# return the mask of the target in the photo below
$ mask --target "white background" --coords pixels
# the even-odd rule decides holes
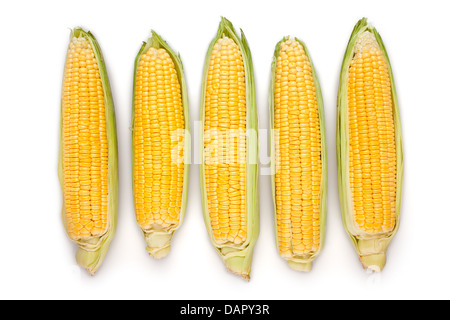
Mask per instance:
[[[450,75],[448,7],[446,1],[289,1],[285,0],[261,1],[133,1],[18,1],[0,3],[0,299],[351,299],[449,299],[450,271],[449,147],[450,107],[449,101]],[[220,16],[225,16],[238,28],[242,28],[248,38],[253,57],[260,128],[269,128],[268,93],[271,61],[275,44],[285,35],[292,35],[304,40],[312,56],[322,88],[325,107],[329,171],[328,216],[325,248],[315,261],[312,272],[306,274],[291,270],[277,254],[273,228],[273,210],[269,175],[260,177],[261,233],[255,249],[250,283],[228,272],[209,241],[202,217],[198,165],[191,165],[187,212],[183,225],[175,234],[171,253],[165,259],[157,261],[147,255],[143,238],[136,224],[132,199],[130,135],[133,63],[141,44],[154,28],[181,55],[187,79],[192,125],[199,117],[200,86],[205,53],[220,23]],[[341,61],[355,23],[363,16],[368,17],[383,37],[392,64],[399,100],[404,141],[405,167],[401,225],[388,250],[387,264],[382,274],[369,274],[363,270],[341,222],[336,177],[335,134],[336,100]],[[93,278],[75,263],[76,248],[66,236],[60,217],[62,197],[57,174],[61,86],[65,56],[70,29],[79,25],[93,32],[102,48],[111,82],[116,111],[120,164],[120,199],[117,231],[104,262]],[[262,145],[267,142],[262,134]]]

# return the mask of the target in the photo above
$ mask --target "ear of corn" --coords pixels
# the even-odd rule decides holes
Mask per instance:
[[[272,192],[275,211],[275,230],[277,247],[281,257],[287,260],[289,266],[295,270],[310,271],[314,260],[322,249],[325,236],[326,214],[327,166],[326,142],[323,103],[319,82],[308,51],[304,43],[296,38],[289,39],[285,37],[276,45],[271,72],[271,84],[269,92],[271,139]]]
[[[217,34],[210,45],[206,56],[203,77],[200,114],[203,127],[200,140],[201,159],[200,172],[203,211],[204,219],[212,244],[224,262],[228,270],[249,280],[254,246],[259,234],[258,162],[258,128],[252,60],[247,41],[243,33],[240,39],[229,20],[222,18]]]
[[[350,38],[343,62],[340,79],[337,110],[337,151],[338,171],[341,211],[343,222],[364,267],[374,271],[381,271],[385,265],[387,247],[399,228],[403,167],[403,157],[400,118],[394,80],[388,56],[381,38],[375,28],[368,24],[365,18],[357,23]]]
[[[61,108],[61,133],[58,172],[63,195],[62,219],[69,238],[80,247],[76,255],[77,262],[92,274],[99,268],[106,254],[115,231],[116,225],[118,201],[118,164],[116,130],[114,109],[108,77],[99,45],[92,34],[76,27],[71,33],[64,73]]]
[[[187,199],[190,146],[188,98],[182,63],[180,58],[159,35],[152,31],[152,36],[147,43],[144,42],[136,58],[135,65],[134,83],[132,137],[133,181],[134,199],[137,223],[143,232],[149,254],[156,258],[163,258],[169,253],[171,240],[175,231],[181,226],[186,209]]]

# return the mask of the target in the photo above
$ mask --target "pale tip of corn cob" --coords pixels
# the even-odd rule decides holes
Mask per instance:
[[[302,262],[290,261],[286,261],[288,262],[288,266],[292,269],[298,271],[306,272],[310,272],[312,268],[312,262]]]
[[[88,251],[84,249],[80,248],[77,251],[76,256],[76,260],[79,265],[87,270],[92,277],[98,269],[102,263],[108,250],[109,245],[105,243],[105,245],[94,251]]]
[[[386,251],[390,241],[389,237],[388,239],[362,239],[357,241],[357,247],[360,259],[361,262],[364,268],[376,272],[381,272],[385,266],[386,260]]]
[[[386,256],[384,252],[382,253],[370,255],[360,256],[360,260],[364,268],[370,271],[377,272],[381,272],[383,269],[386,263]]]
[[[156,259],[160,259],[166,257],[170,251],[171,240],[174,232],[168,232],[160,231],[156,232],[152,231],[150,232],[144,232],[145,240],[147,244],[146,250],[152,257]]]
[[[248,281],[250,280],[250,264],[252,264],[248,262],[248,259],[242,256],[232,256],[234,257],[230,257],[225,260],[225,264],[229,272],[236,274],[240,276],[244,279]]]

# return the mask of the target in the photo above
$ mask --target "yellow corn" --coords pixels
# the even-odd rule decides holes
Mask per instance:
[[[298,270],[309,271],[312,266],[311,262],[318,253],[323,239],[325,220],[326,164],[326,157],[322,99],[319,85],[308,53],[304,44],[297,39],[284,38],[277,46],[274,55],[271,96],[273,119],[275,159],[275,175],[274,179],[276,218],[277,242],[280,256],[287,260],[290,267]]]
[[[348,101],[349,133],[350,140],[349,147],[350,181],[354,210],[354,216],[355,222],[361,230],[370,233],[388,232],[392,230],[395,224],[396,164],[395,137],[389,74],[387,65],[373,33],[366,31],[360,35],[355,45],[354,55],[349,68],[349,76],[347,97]]]
[[[246,125],[246,100],[244,64],[241,51],[235,42],[227,36],[218,40],[214,46],[212,53],[208,71],[205,105],[205,117],[204,128],[205,132],[218,132],[224,135],[235,132],[236,136],[218,145],[217,153],[205,153],[205,167],[206,187],[208,200],[208,210],[215,239],[220,244],[228,241],[239,244],[245,241],[246,237],[246,143],[245,135]]]
[[[187,171],[184,159],[184,130],[186,126],[184,113],[187,106],[186,90],[183,86],[181,63],[164,41],[155,32],[152,38],[141,49],[136,60],[136,69],[134,95],[133,141],[134,158],[133,171],[135,212],[138,224],[144,233],[148,245],[147,250],[153,257],[160,258],[166,256],[170,249],[170,242],[174,230],[180,226],[184,209],[182,211],[183,193]]]
[[[228,270],[249,280],[253,251],[259,232],[259,218],[257,165],[257,120],[251,55],[244,35],[238,36],[230,22],[223,17],[216,36],[211,43],[206,56],[202,89],[201,117],[203,126],[201,134],[202,162],[200,169],[203,211],[205,223],[213,245],[225,263]]]
[[[399,112],[392,72],[387,54],[380,36],[376,30],[368,24],[366,19],[362,19],[356,25],[348,45],[342,68],[338,102],[338,130],[337,138],[339,185],[341,201],[341,208],[344,224],[356,248],[363,266],[374,271],[381,271],[385,265],[387,248],[399,225],[401,189],[403,166],[402,144]]]
[[[64,197],[69,236],[73,240],[88,239],[93,236],[100,236],[106,231],[107,217],[107,201],[108,191],[107,184],[108,162],[108,153],[103,88],[98,67],[91,44],[85,38],[73,38],[69,46],[65,70],[63,94],[63,157],[64,179]]]
[[[77,258],[79,263],[84,266],[92,273],[97,269],[106,250],[112,236],[115,216],[114,199],[115,193],[112,178],[116,169],[113,164],[115,148],[115,126],[112,103],[110,96],[109,85],[98,45],[92,35],[77,28],[72,34],[67,54],[63,81],[62,102],[60,169],[60,175],[63,191],[63,218],[69,238],[80,245],[82,249],[78,254]],[[94,262],[82,257],[91,255]]]

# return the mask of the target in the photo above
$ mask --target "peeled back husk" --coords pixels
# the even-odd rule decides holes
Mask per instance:
[[[156,32],[152,31],[152,37],[142,44],[141,48],[135,60],[133,94],[132,119],[132,127],[131,131],[132,137],[132,177],[133,193],[135,184],[134,177],[134,166],[135,156],[134,147],[135,105],[134,101],[136,86],[136,81],[139,63],[141,56],[147,52],[151,48],[157,49],[161,48],[167,51],[174,64],[180,86],[185,126],[183,136],[183,157],[184,161],[183,182],[183,188],[180,213],[178,224],[167,227],[153,227],[146,229],[141,228],[147,245],[147,250],[150,255],[158,259],[167,256],[170,250],[172,238],[175,232],[182,224],[185,214],[187,203],[188,183],[190,156],[190,122],[187,89],[181,57],[175,53],[167,43]]]
[[[354,245],[358,254],[363,267],[373,271],[380,271],[384,268],[386,261],[386,251],[399,226],[403,169],[403,161],[402,140],[399,109],[392,71],[387,53],[382,40],[380,36],[374,27],[367,23],[367,19],[363,18],[356,25],[350,38],[343,61],[340,78],[337,106],[337,158],[338,180],[341,208],[341,214],[344,226]],[[395,225],[391,231],[372,234],[361,232],[353,221],[353,203],[349,177],[349,135],[347,89],[349,77],[349,67],[354,55],[356,44],[361,35],[366,32],[371,33],[376,41],[381,51],[387,65],[390,81],[390,85],[392,101],[392,111],[395,135],[396,169]]]
[[[319,247],[314,253],[302,255],[294,255],[288,258],[285,258],[292,269],[307,272],[311,270],[313,261],[320,253],[323,247],[325,240],[327,201],[327,160],[326,137],[324,111],[323,100],[319,81],[309,52],[304,42],[296,38],[291,39],[298,42],[303,49],[310,63],[316,94],[318,110],[321,142],[321,169],[322,174],[321,178],[320,201],[319,209],[320,211],[320,243]],[[269,92],[270,122],[270,132],[271,176],[273,203],[275,213],[274,218],[274,224],[277,246],[279,247],[278,239],[277,220],[276,189],[275,177],[276,173],[276,151],[275,114],[275,84],[276,78],[277,60],[279,56],[282,43],[290,39],[289,37],[285,37],[276,45],[271,68],[271,80]]]
[[[252,61],[251,55],[247,40],[241,29],[241,37],[238,36],[230,21],[222,17],[216,36],[212,41],[206,54],[203,77],[201,96],[201,107],[200,114],[201,122],[203,127],[200,131],[200,149],[201,153],[200,178],[204,221],[212,244],[230,272],[235,273],[246,279],[250,278],[251,267],[254,247],[259,234],[259,205],[258,182],[258,124]],[[208,69],[213,48],[217,41],[224,36],[230,38],[237,44],[241,51],[243,59],[245,72],[246,102],[246,142],[246,201],[247,233],[246,240],[241,244],[235,244],[231,242],[223,243],[219,243],[215,240],[211,225],[208,209],[208,202],[205,177],[204,134],[203,129],[205,121],[205,103]]]
[[[92,275],[95,273],[102,263],[108,250],[111,241],[115,233],[116,227],[118,207],[118,156],[117,143],[115,114],[111,91],[104,61],[100,48],[95,38],[91,32],[87,32],[80,28],[76,28],[71,32],[70,39],[78,37],[86,39],[91,44],[98,65],[103,88],[106,125],[106,130],[108,150],[108,172],[107,176],[108,184],[107,221],[107,228],[105,233],[98,237],[92,237],[87,240],[82,240],[74,241],[78,246],[78,250],[76,254],[77,263],[88,271]],[[61,102],[61,108],[60,145],[58,167],[58,174],[63,194],[64,192],[63,149],[63,130],[62,111],[63,105]],[[65,204],[63,199],[62,212],[62,219],[64,225],[67,231]]]

